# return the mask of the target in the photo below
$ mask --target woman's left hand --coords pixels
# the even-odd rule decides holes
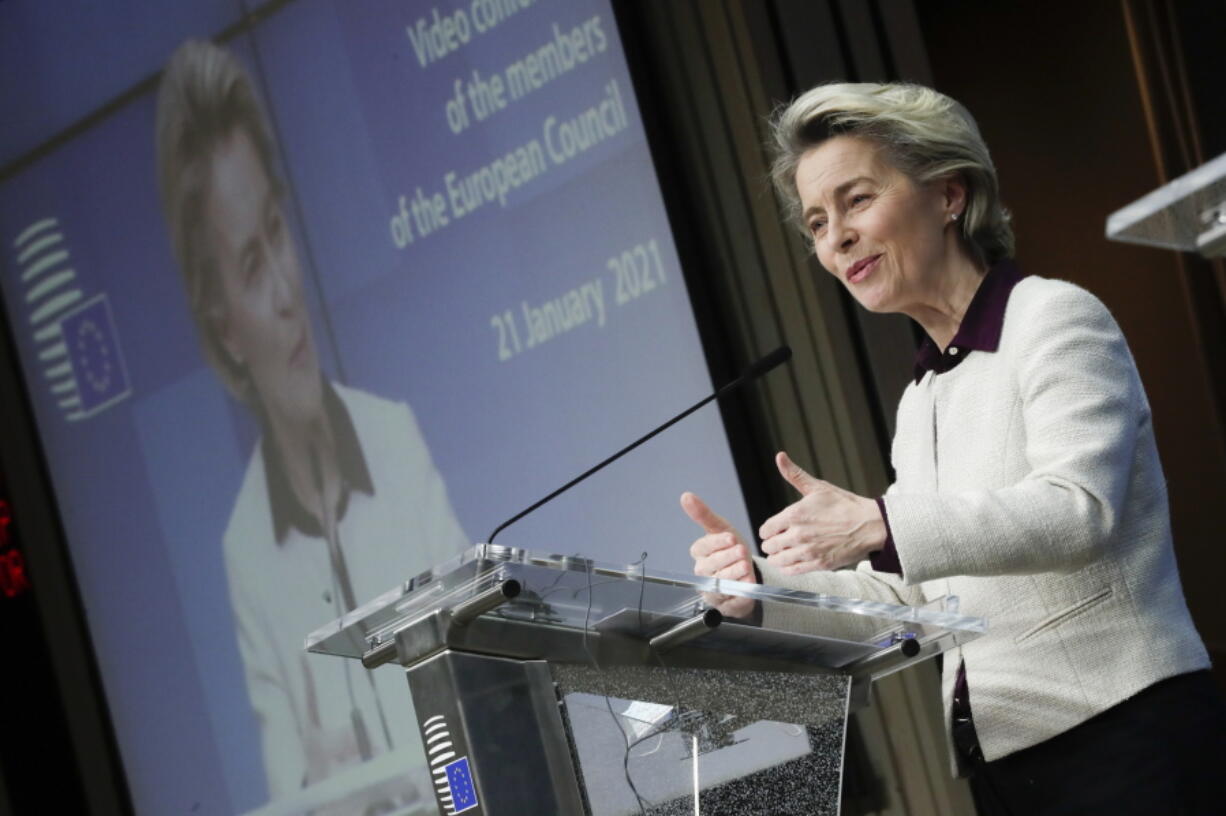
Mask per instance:
[[[783,478],[803,495],[800,499],[766,521],[759,530],[763,551],[768,555],[767,562],[787,574],[797,574],[820,570],[831,570],[857,563],[883,547],[886,539],[886,526],[875,500],[859,496],[812,476],[790,460],[785,452],[776,455],[776,464]]]

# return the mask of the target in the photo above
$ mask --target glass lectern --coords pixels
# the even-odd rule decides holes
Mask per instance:
[[[645,570],[641,565],[615,565],[494,545],[477,545],[309,635],[308,650],[361,660],[368,668],[397,663],[406,674],[422,733],[433,790],[441,813],[475,816],[670,814],[837,814],[846,719],[849,707],[865,702],[871,681],[977,637],[987,629],[984,619],[959,614],[955,597],[919,608]]]

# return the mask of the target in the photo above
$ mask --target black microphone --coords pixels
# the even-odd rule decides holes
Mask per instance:
[[[702,400],[612,455],[496,527],[485,543],[492,543],[496,535],[504,529],[589,477],[652,438],[711,402],[759,378],[790,359],[792,352],[789,346],[783,345],[749,365],[741,375]]]

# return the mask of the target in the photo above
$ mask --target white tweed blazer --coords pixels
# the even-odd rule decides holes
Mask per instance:
[[[907,388],[899,404],[892,456],[897,478],[884,499],[904,577],[873,572],[866,561],[856,570],[785,577],[762,560],[758,562],[767,583],[916,604],[948,594],[960,596],[962,612],[988,618],[989,632],[946,657],[943,688],[947,724],[957,666],[964,660],[977,731],[986,760],[995,760],[1055,736],[1166,677],[1209,666],[1208,656],[1187,611],[1173,553],[1166,490],[1146,396],[1123,336],[1105,306],[1090,293],[1068,282],[1029,277],[1018,283],[1010,295],[997,352],[974,351],[949,372],[927,375]]]

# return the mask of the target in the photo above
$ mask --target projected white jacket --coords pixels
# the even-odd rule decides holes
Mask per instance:
[[[355,720],[360,719],[375,755],[389,750],[387,735],[396,751],[408,750],[425,767],[408,686],[402,673],[391,669],[372,672],[376,692],[358,661],[303,652],[305,635],[342,614],[326,541],[320,534],[306,534],[273,511],[263,445],[252,454],[224,539],[224,554],[249,697],[259,724],[270,799],[276,799],[360,762]],[[444,486],[409,407],[338,385],[332,386],[351,422],[372,490],[352,489],[338,524],[339,536],[358,605],[468,547],[469,543],[451,508]],[[433,798],[425,770],[418,777],[424,798]]]

